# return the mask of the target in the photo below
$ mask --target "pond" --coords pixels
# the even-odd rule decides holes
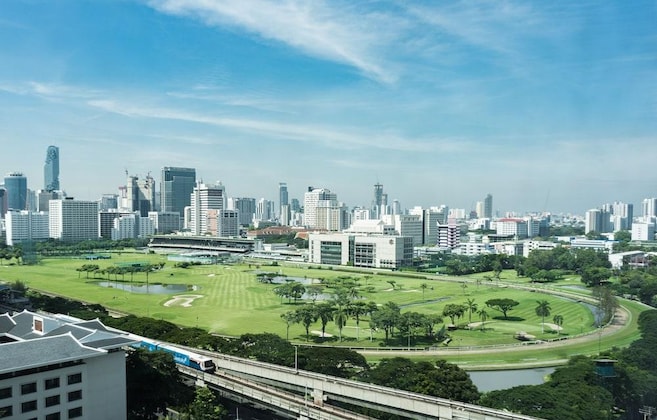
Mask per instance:
[[[133,293],[144,294],[172,294],[184,292],[187,292],[189,289],[187,285],[183,285],[175,284],[171,285],[153,284],[148,285],[142,284],[138,285],[105,281],[96,283],[101,287],[112,288]],[[195,289],[195,285],[191,288]]]

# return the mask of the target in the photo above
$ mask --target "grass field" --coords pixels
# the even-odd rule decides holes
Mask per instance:
[[[256,265],[223,265],[195,266],[185,269],[173,267],[173,263],[167,263],[162,270],[149,274],[148,284],[185,285],[189,287],[188,291],[169,294],[142,294],[97,285],[101,280],[123,287],[124,283],[136,286],[146,283],[146,274],[136,272],[130,282],[130,275],[97,278],[75,270],[90,262],[82,259],[54,258],[43,260],[37,266],[0,266],[0,279],[7,281],[23,280],[28,287],[102,305],[116,311],[168,320],[184,326],[197,326],[218,334],[237,335],[247,332],[272,332],[285,337],[286,326],[280,317],[282,313],[294,309],[296,305],[281,301],[272,291],[275,285],[259,283],[255,277]],[[301,267],[260,267],[261,271],[276,271],[291,277],[325,279],[348,275],[358,279],[361,297],[381,304],[391,301],[402,307],[402,312],[410,310],[425,313],[441,313],[445,303],[465,303],[466,299],[474,299],[480,308],[485,306],[485,301],[496,297],[513,298],[521,303],[509,313],[509,320],[504,320],[500,312],[487,308],[489,316],[485,331],[460,329],[451,333],[454,343],[464,346],[517,343],[513,336],[518,331],[524,331],[541,339],[555,338],[557,334],[548,327],[542,333],[541,320],[535,313],[536,301],[546,299],[551,305],[551,314],[545,321],[550,324],[553,315],[559,314],[564,317],[563,334],[567,336],[593,330],[593,317],[589,309],[572,301],[542,293],[539,287],[536,292],[522,291],[498,286],[497,282],[469,280],[464,286],[461,278],[458,282],[372,275],[346,273],[332,270],[320,270]],[[350,319],[343,331],[345,345],[368,346],[381,346],[383,339],[383,332],[374,333],[372,342],[366,318],[361,321],[360,341],[356,342],[355,321]],[[95,261],[101,268],[134,262],[166,262],[165,256],[139,253],[121,253],[108,260]],[[305,341],[305,330],[298,324],[290,327],[291,340]],[[178,295],[194,295],[191,306],[182,306],[183,300],[176,301],[170,306],[164,305]],[[510,271],[501,275],[504,283],[523,282]],[[333,323],[328,323],[327,332],[335,336],[339,332]],[[463,326],[471,321],[467,312],[458,322]],[[557,287],[579,284],[573,280],[560,282]],[[471,322],[479,321],[477,314],[472,314]],[[396,283],[394,291],[389,282],[392,278]],[[322,327],[318,323],[310,329],[318,330]],[[425,282],[428,287],[424,290],[419,286]],[[330,294],[330,288],[323,293]]]

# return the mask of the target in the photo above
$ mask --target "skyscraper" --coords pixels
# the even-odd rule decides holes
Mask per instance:
[[[22,210],[27,210],[27,198],[28,194],[26,177],[21,172],[14,172],[8,174],[4,179],[4,183],[6,191],[7,201],[7,209]]]
[[[194,168],[171,167],[163,167],[162,172],[160,193],[161,195],[161,210],[164,212],[176,212],[183,216],[184,212],[184,208],[190,205],[190,198],[196,184],[196,172]]]
[[[226,200],[225,187],[219,182],[214,185],[209,186],[201,183],[197,184],[190,196],[191,223],[190,230],[193,235],[205,235],[208,231],[208,210],[212,209],[221,211],[226,208]]]
[[[48,147],[47,152],[46,159],[44,167],[44,187],[45,191],[50,192],[60,190],[59,173],[59,148],[52,145]]]
[[[372,213],[371,215],[373,219],[379,219],[384,214],[386,214],[387,200],[387,195],[383,191],[383,185],[377,182],[374,186],[374,196],[372,204]]]
[[[155,211],[155,181],[149,174],[145,179],[141,180],[135,176],[128,176],[126,188],[127,209],[131,211],[135,211],[139,212],[141,217],[147,217],[150,211]]]
[[[485,197],[483,207],[483,217],[485,218],[492,219],[493,215],[493,198],[491,194],[490,193]]]
[[[289,205],[288,193],[287,184],[282,182],[280,183],[279,184],[279,209],[280,213],[278,214],[282,214],[282,210],[281,210],[284,205]]]

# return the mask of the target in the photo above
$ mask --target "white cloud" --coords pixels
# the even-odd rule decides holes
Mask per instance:
[[[280,1],[260,0],[148,0],[147,4],[161,12],[181,16],[191,16],[213,26],[236,27],[258,35],[263,38],[283,43],[310,56],[337,62],[356,68],[368,77],[386,83],[393,83],[397,77],[381,57],[381,46],[385,45],[387,39],[393,32],[394,18],[383,14],[355,12],[355,5],[336,1],[331,2],[291,0]]]

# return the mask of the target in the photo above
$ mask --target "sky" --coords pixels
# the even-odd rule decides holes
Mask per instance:
[[[43,188],[43,166],[49,144],[60,147],[60,181],[69,196],[93,200],[125,184],[125,172],[143,177],[151,173],[158,183],[162,166],[194,167],[203,182],[223,181],[228,196],[278,199],[278,182],[287,182],[290,197],[302,199],[307,186],[328,188],[349,206],[370,206],[375,182],[382,183],[390,201],[397,198],[403,207],[441,205],[469,210],[491,192],[496,212],[549,211],[579,213],[612,201],[634,202],[636,214],[642,198],[657,197],[657,1],[548,1],[242,0],[3,0],[0,6],[0,173],[23,171],[31,189]]]

